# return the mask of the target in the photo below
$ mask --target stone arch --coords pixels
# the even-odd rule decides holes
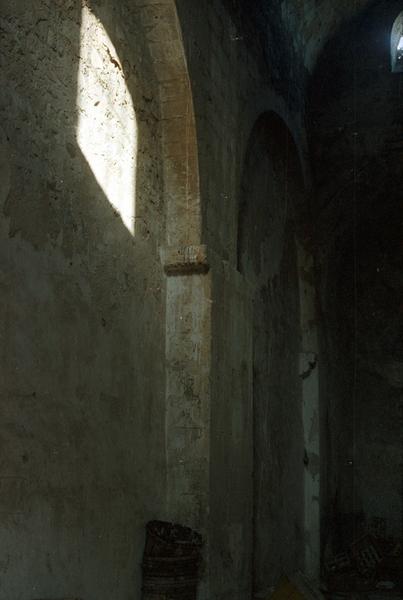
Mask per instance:
[[[122,69],[135,104],[138,93],[128,76],[139,71],[141,87],[145,86],[148,90],[147,95],[153,96],[145,99],[151,110],[144,109],[138,124],[140,129],[143,121],[158,119],[159,137],[159,161],[161,169],[163,196],[165,211],[165,241],[161,241],[161,247],[174,248],[194,246],[200,243],[201,229],[198,152],[192,92],[180,23],[174,0],[156,3],[151,0],[146,0],[124,8],[116,8],[122,11],[120,17],[121,23],[125,20],[124,9],[133,14],[140,31],[140,41],[131,39],[131,30],[123,31],[123,36],[133,45],[138,45],[143,57],[139,65],[121,64]],[[110,9],[86,0],[85,5],[89,5],[106,28]],[[122,32],[110,27],[108,32],[118,51],[121,44]],[[163,259],[169,266],[172,256],[163,252]]]
[[[161,114],[161,145],[163,164],[164,195],[166,204],[166,216],[167,220],[166,243],[168,247],[181,247],[199,244],[201,227],[198,162],[198,157],[195,120],[192,94],[180,24],[174,0],[169,0],[163,3],[143,2],[139,8],[141,21],[143,21],[150,54],[155,70],[156,81],[159,89]]]
[[[191,87],[180,24],[174,0],[156,4],[151,1],[141,3],[140,11],[145,27],[146,35],[159,89],[161,110],[161,143],[164,166],[164,191],[167,207],[167,245],[178,247],[196,245],[200,243],[201,228],[198,155],[194,109]]]
[[[250,136],[245,155],[243,173],[241,181],[241,196],[239,205],[237,251],[237,262],[238,270],[242,271],[242,255],[245,250],[246,239],[245,232],[248,211],[257,212],[271,209],[271,203],[275,196],[279,202],[277,215],[269,215],[272,231],[277,237],[281,237],[284,229],[284,220],[289,218],[297,224],[305,221],[304,180],[299,153],[291,132],[282,117],[274,111],[269,111],[260,116],[253,127]],[[264,199],[263,187],[271,182],[274,193],[273,197]],[[250,200],[250,185],[253,179],[253,193],[257,194],[258,202]],[[263,218],[260,222],[261,226],[268,227]],[[257,168],[260,161],[262,169]],[[259,266],[255,264],[255,269],[259,270]]]

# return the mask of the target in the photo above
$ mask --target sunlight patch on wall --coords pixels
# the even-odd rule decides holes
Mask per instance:
[[[127,229],[134,235],[135,217],[135,180],[138,132],[134,107],[124,76],[123,70],[115,49],[103,26],[88,6],[84,6],[82,16],[77,106],[78,110],[78,124],[77,137],[78,143],[97,181],[111,204],[120,215]]]

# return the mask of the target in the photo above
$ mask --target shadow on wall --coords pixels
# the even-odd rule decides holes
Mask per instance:
[[[152,67],[136,10],[123,4],[113,8],[85,3],[39,0],[33,9],[27,2],[0,5],[0,26],[2,34],[0,109],[2,134],[0,256],[2,365],[1,374],[0,442],[2,450],[0,515],[1,555],[5,558],[0,595],[9,598],[74,596],[99,599],[137,597],[144,522],[161,513],[164,495],[164,460],[163,287],[158,247],[163,231],[159,153],[157,94],[149,78]],[[136,207],[135,238],[132,219],[134,202]],[[159,476],[149,478],[150,465]],[[133,114],[137,114],[137,138]]]

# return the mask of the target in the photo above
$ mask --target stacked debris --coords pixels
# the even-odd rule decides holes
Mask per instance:
[[[326,579],[329,592],[360,592],[378,590],[390,591],[399,589],[401,585],[402,567],[402,547],[401,542],[387,536],[386,531],[386,524],[384,520],[379,518],[374,518],[368,524],[364,533],[357,539],[352,542],[347,550],[331,557],[325,565]]]

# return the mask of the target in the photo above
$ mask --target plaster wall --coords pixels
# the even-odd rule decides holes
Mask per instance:
[[[140,568],[144,523],[150,518],[174,518],[201,529],[206,542],[201,599],[247,598],[252,587],[264,594],[281,573],[305,565],[304,474],[306,470],[301,397],[299,295],[295,234],[300,225],[285,202],[285,178],[277,180],[263,139],[260,146],[267,164],[262,164],[257,181],[241,181],[252,127],[261,114],[272,110],[283,118],[304,159],[303,68],[274,50],[269,71],[265,52],[250,36],[250,31],[220,2],[176,2],[180,20],[175,19],[171,0],[84,4],[101,26],[82,54],[82,3],[71,1],[19,2],[11,9],[5,1],[0,3],[2,36],[0,109],[2,150],[1,246],[4,358],[0,435],[4,448],[3,493],[4,596],[16,600],[32,591],[32,597],[78,596],[87,599],[140,597]],[[133,213],[123,214],[97,179],[91,161],[77,142],[79,118],[91,121],[93,111],[104,110],[104,117],[95,121],[103,138],[133,126],[133,113],[123,106],[116,111],[97,102],[96,89],[113,90],[117,84],[134,111],[136,137]],[[238,273],[240,207],[245,198],[259,198],[259,210],[245,217],[245,269]],[[120,178],[119,162],[107,157],[102,168],[108,182]],[[96,82],[91,89],[77,87],[89,74]],[[253,387],[257,369],[264,380],[258,395]],[[187,66],[180,52],[183,34]],[[254,240],[255,217],[260,233]],[[262,257],[261,274],[255,267]]]
[[[0,331],[2,345],[0,428],[1,458],[1,575],[0,596],[11,600],[76,596],[88,599],[140,597],[140,564],[145,521],[165,512],[164,321],[164,283],[157,242],[163,231],[161,183],[157,128],[158,104],[148,76],[153,71],[138,16],[125,2],[114,8],[103,7],[100,17],[111,43],[93,45],[90,62],[80,62],[81,2],[38,1],[0,2],[1,51],[0,88],[1,142],[1,213],[0,230],[1,282],[1,310]],[[133,99],[138,127],[137,185],[135,237],[128,231],[121,214],[99,186],[89,163],[77,143],[77,123],[83,111],[104,111],[106,132],[128,130],[130,115],[124,106],[104,106],[105,97],[95,97],[99,87],[111,88],[124,81]],[[79,91],[86,109],[77,109],[77,85],[79,68],[99,78],[95,86]],[[119,164],[110,156],[106,176],[119,179]]]

